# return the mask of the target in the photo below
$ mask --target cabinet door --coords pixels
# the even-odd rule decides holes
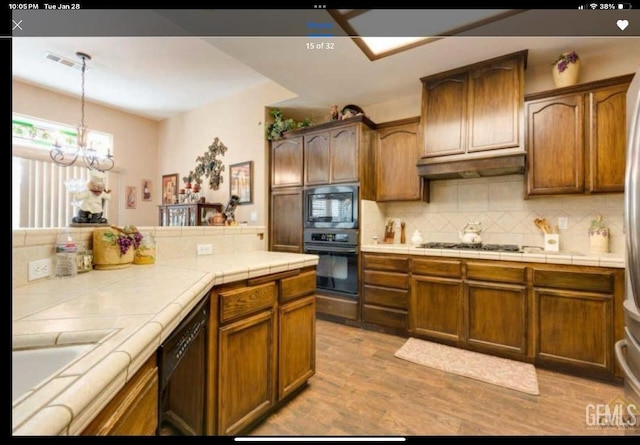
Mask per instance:
[[[315,360],[315,345],[316,341],[315,330],[315,294],[292,301],[279,307],[279,359],[278,400],[281,400],[301,386],[311,377],[315,374],[316,365]]]
[[[218,416],[218,435],[235,435],[242,431],[272,408],[275,404],[276,386],[276,344],[275,317],[272,310],[268,310],[219,328],[219,335]]]
[[[463,286],[461,280],[413,275],[411,283],[410,318],[410,332],[414,335],[434,338],[457,343],[461,340]]]
[[[301,187],[291,189],[278,189],[273,191],[271,197],[271,203],[270,250],[275,251],[299,253],[303,252],[303,225],[302,216],[303,196]]]
[[[346,127],[332,130],[330,135],[331,139],[330,160],[330,182],[334,183],[357,182],[359,178],[359,159],[358,155],[359,149],[359,140],[357,131],[358,127],[354,125]]]
[[[467,317],[466,324],[466,336],[468,344],[478,349],[491,350],[524,356],[527,352],[526,348],[527,336],[527,291],[525,285],[505,285],[496,283],[468,282],[466,293]]]
[[[588,167],[588,192],[624,192],[624,186],[626,147],[626,94],[629,84],[624,84],[598,90],[588,93],[587,100],[590,119],[587,143]]]
[[[613,372],[613,342],[612,299],[610,295],[571,291],[544,289],[534,289],[534,298],[536,310],[536,321],[538,333],[535,346],[536,360],[558,364],[585,371],[594,370],[609,373]]]
[[[533,101],[526,104],[528,156],[527,191],[528,195],[544,195],[578,193],[582,193],[584,189],[584,107],[583,94],[571,95]]]
[[[421,150],[418,144],[419,121],[411,123],[391,126],[380,129],[377,133],[376,156],[376,201],[420,200],[424,198],[423,187],[424,182],[418,174],[416,164],[420,156]]]
[[[304,161],[305,185],[315,185],[328,184],[330,181],[330,136],[329,131],[325,132],[309,134],[304,136]]]
[[[156,365],[155,353],[125,386],[83,431],[80,435],[87,436],[155,436],[157,432],[158,422],[158,369]]]
[[[296,137],[294,138],[286,139],[272,142],[271,148],[272,162],[272,167],[271,182],[272,188],[299,186],[303,185],[303,137]]]
[[[466,149],[466,121],[468,90],[468,80],[467,73],[462,73],[457,75],[425,82],[423,86],[422,113],[424,148],[423,157],[431,157],[464,153]]]
[[[467,152],[474,152],[505,148],[521,147],[520,139],[524,90],[523,83],[523,64],[522,57],[497,62],[471,71],[469,75],[469,88]]]

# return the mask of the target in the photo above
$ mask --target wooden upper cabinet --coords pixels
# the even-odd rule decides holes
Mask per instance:
[[[365,116],[358,116],[344,121],[332,121],[310,127],[295,130],[285,135],[286,138],[294,136],[303,138],[304,145],[303,163],[304,167],[304,186],[314,186],[347,183],[358,183],[360,187],[360,199],[375,199],[373,179],[373,138],[376,125]]]
[[[528,166],[527,189],[529,195],[541,195],[563,193],[582,193],[584,189],[583,159],[584,147],[584,136],[583,99],[582,95],[572,95],[535,101],[527,104],[527,121]]]
[[[443,162],[454,158],[481,157],[495,156],[495,153],[485,153],[496,149],[509,150],[503,154],[515,154],[524,152],[522,137],[524,94],[524,70],[526,63],[527,51],[522,51],[420,79],[423,85],[421,120],[423,127],[423,147],[422,156],[435,162]]]
[[[527,196],[581,193],[607,193],[624,191],[625,158],[626,150],[626,94],[632,74],[590,83],[529,95],[526,100],[527,138]]]
[[[424,127],[424,156],[429,157],[464,153],[466,140],[466,117],[468,90],[467,73],[463,73],[425,82],[423,88],[423,101],[422,112]]]
[[[358,156],[359,148],[357,127],[352,126],[336,129],[331,131],[330,170],[330,183],[358,182],[359,177],[359,160]]]
[[[330,131],[309,134],[304,136],[304,159],[305,185],[313,185],[326,184],[330,182]]]
[[[589,192],[624,192],[624,186],[626,145],[626,94],[629,85],[626,83],[590,92],[587,96],[587,101],[590,117],[589,137],[587,141],[587,151],[589,176],[587,180]]]
[[[520,138],[520,131],[524,100],[523,73],[523,62],[521,57],[517,57],[499,61],[473,70],[469,74],[468,131],[468,151],[472,152],[522,146]]]
[[[273,141],[271,146],[272,156],[272,183],[271,181],[272,188],[298,186],[303,186],[303,139],[301,136]]]
[[[416,163],[420,156],[421,151],[418,143],[419,125],[419,117],[408,119],[400,120],[378,125],[376,145],[376,201],[397,201],[426,200],[426,190],[427,186],[423,180],[418,174]]]

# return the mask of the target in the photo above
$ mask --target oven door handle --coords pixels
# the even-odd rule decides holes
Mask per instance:
[[[357,254],[358,252],[358,247],[339,247],[316,245],[306,245],[305,248],[305,252],[310,253],[316,252],[327,253],[336,253]]]

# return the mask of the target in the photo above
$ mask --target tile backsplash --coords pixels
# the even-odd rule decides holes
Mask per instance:
[[[182,227],[151,227],[138,227],[139,231],[152,233],[156,242],[158,259],[169,259],[192,256],[196,255],[196,245],[202,243],[212,244],[213,255],[223,255],[235,252],[263,251],[267,249],[266,227],[259,226],[212,227],[204,226]],[[58,234],[62,229],[52,228],[50,229],[17,229],[12,231],[12,288],[28,285],[28,262],[53,257],[56,239]],[[70,228],[75,241],[83,244],[88,248],[92,248],[93,240],[93,228]],[[109,271],[93,271],[99,273]]]
[[[468,221],[480,221],[483,229],[481,235],[483,243],[500,244],[516,244],[522,246],[543,246],[543,234],[534,223],[535,218],[545,218],[554,228],[558,223],[558,217],[567,217],[568,227],[560,230],[560,251],[590,254],[588,228],[599,213],[610,230],[609,251],[613,254],[624,255],[625,244],[623,227],[624,197],[623,193],[595,195],[568,195],[545,197],[525,198],[525,180],[521,174],[497,177],[432,181],[430,185],[431,193],[430,203],[410,202],[377,203],[370,201],[362,202],[362,244],[370,244],[374,235],[382,242],[385,221],[389,219],[406,222],[406,243],[410,242],[411,236],[415,230],[420,230],[424,242],[459,242],[458,231],[463,229]],[[395,243],[400,243],[400,231],[398,227],[395,237]]]

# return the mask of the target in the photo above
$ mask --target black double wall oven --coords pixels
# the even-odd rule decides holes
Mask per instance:
[[[327,294],[353,299],[357,299],[359,290],[358,271],[359,238],[358,223],[358,184],[353,184],[315,187],[304,190],[304,235],[303,244],[305,253],[319,255],[319,261],[317,267],[317,289]]]

